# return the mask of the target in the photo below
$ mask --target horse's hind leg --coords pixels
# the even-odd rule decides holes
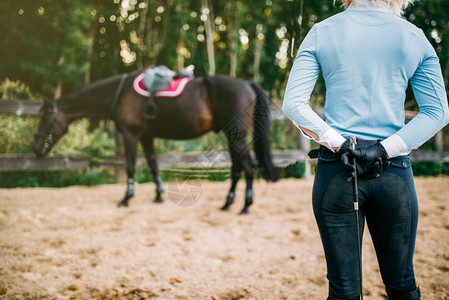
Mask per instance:
[[[122,201],[118,205],[119,207],[128,206],[128,200],[134,196],[134,184],[135,164],[136,160],[137,142],[137,136],[129,132],[123,132],[126,159],[127,169],[127,188],[125,196]]]
[[[154,139],[151,135],[147,134],[143,134],[140,141],[144,149],[145,154],[148,165],[150,168],[154,181],[156,185],[156,197],[154,201],[155,202],[159,203],[163,202],[161,195],[164,191],[163,182],[158,168],[157,161],[157,157],[155,152],[154,143]]]
[[[244,172],[246,180],[245,204],[240,214],[244,214],[248,213],[248,208],[253,202],[253,190],[252,186],[253,182],[253,164],[248,145],[246,141],[247,132],[247,128],[239,128],[236,126],[224,131],[227,137],[232,160],[232,167],[231,171],[232,183],[230,191],[226,202],[222,209],[226,209],[233,203],[236,184],[242,172]]]

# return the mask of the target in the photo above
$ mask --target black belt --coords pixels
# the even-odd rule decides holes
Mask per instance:
[[[321,152],[325,152],[324,155],[329,156],[333,155],[335,156],[336,154],[324,146],[320,146],[320,148],[318,149],[314,149],[309,152],[308,155],[311,159],[319,158]],[[357,139],[357,145],[363,145],[364,147],[373,145],[377,143],[379,141],[375,140],[365,140]],[[328,151],[330,153],[325,153]]]

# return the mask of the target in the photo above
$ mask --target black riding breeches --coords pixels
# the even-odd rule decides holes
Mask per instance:
[[[402,156],[391,159],[391,165],[384,170],[378,178],[370,179],[358,178],[359,194],[359,220],[360,236],[363,235],[365,220],[372,238],[384,284],[387,288],[400,291],[408,291],[415,286],[415,282],[413,266],[413,257],[418,219],[418,206],[411,166],[408,156]],[[327,151],[327,155],[320,155],[317,165],[313,191],[313,207],[315,216],[319,229],[327,263],[327,276],[330,288],[337,295],[343,299],[356,298],[361,294],[360,287],[356,219],[353,200],[352,182],[347,179],[340,162],[333,153],[326,149],[321,149],[320,154]]]

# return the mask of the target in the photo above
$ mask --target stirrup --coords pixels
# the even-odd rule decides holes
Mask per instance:
[[[145,107],[144,116],[144,118],[150,120],[154,120],[157,116],[157,107],[153,99],[153,101],[150,100]]]

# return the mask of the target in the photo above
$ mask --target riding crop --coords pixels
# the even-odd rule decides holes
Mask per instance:
[[[358,188],[357,167],[356,158],[353,158],[354,173],[353,174],[353,193],[354,207],[356,222],[357,244],[359,273],[360,285],[360,292],[361,300],[363,300],[362,277],[362,270],[361,247],[360,236],[359,213],[359,199]],[[354,136],[350,138],[350,147],[355,150],[357,142]]]

